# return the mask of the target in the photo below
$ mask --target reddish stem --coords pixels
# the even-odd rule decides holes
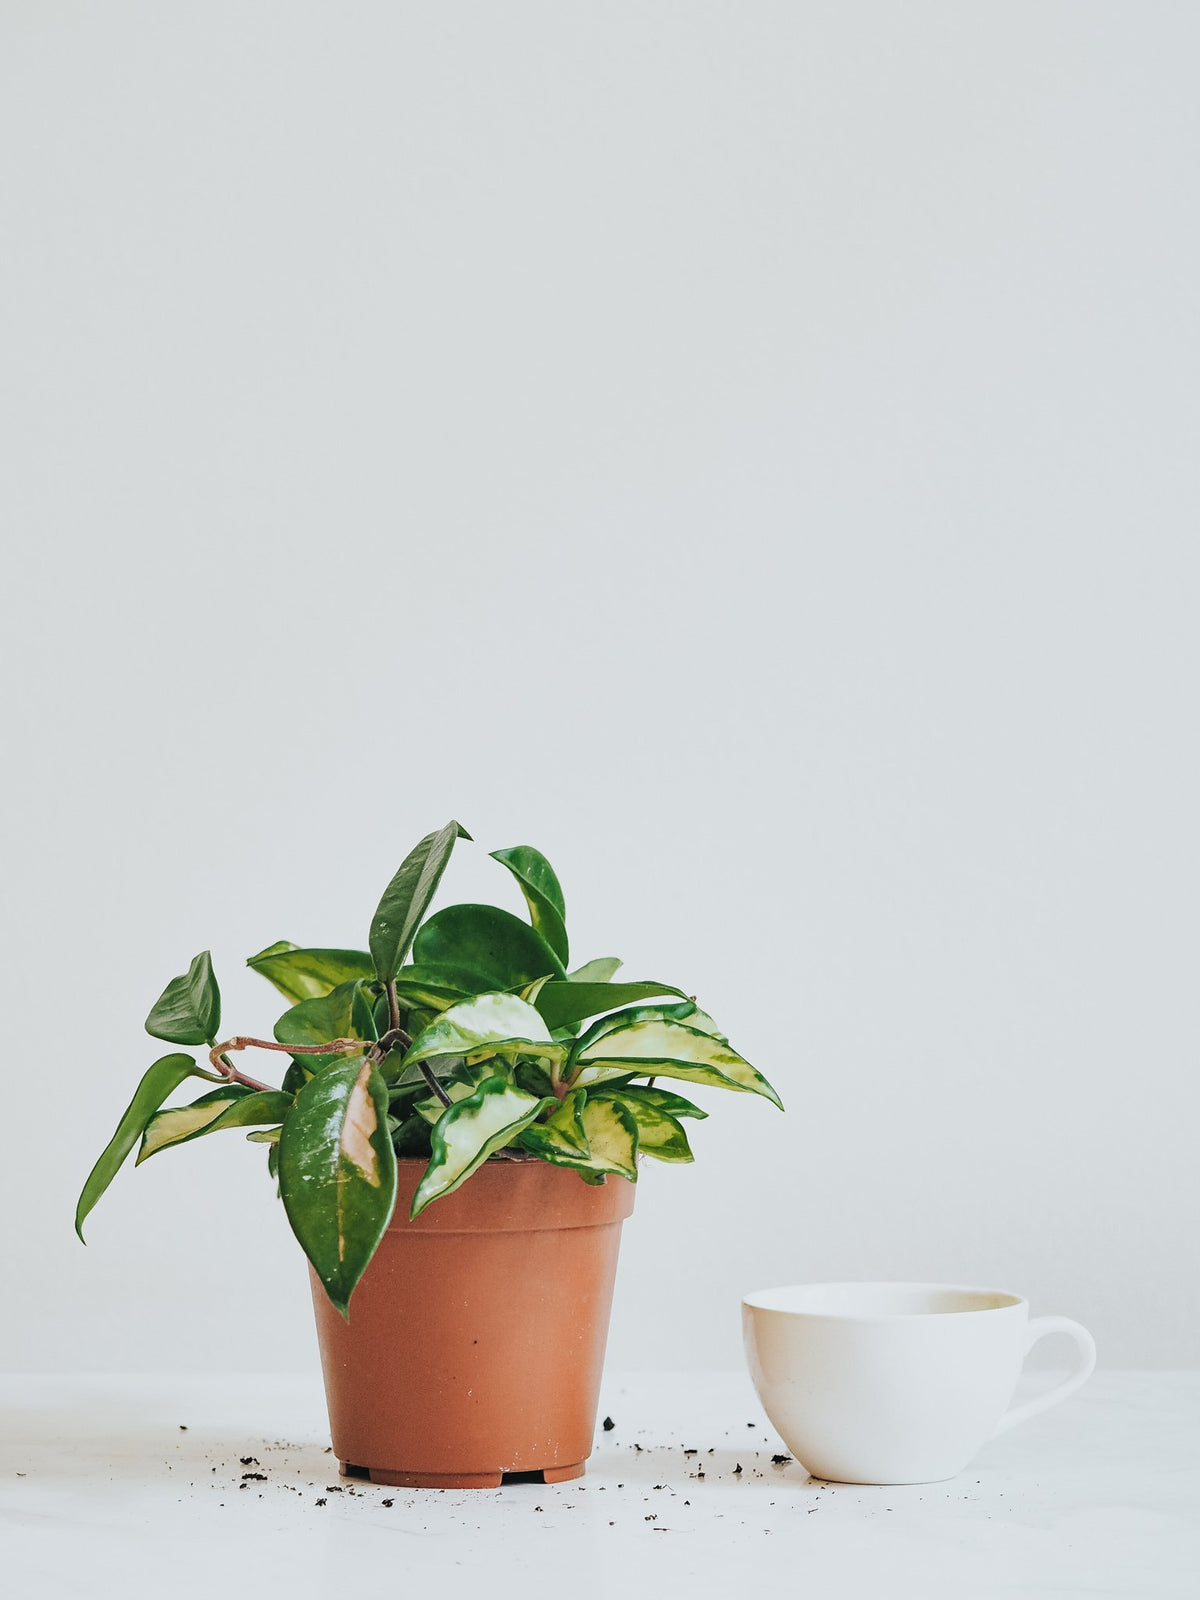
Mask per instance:
[[[213,1067],[227,1081],[238,1083],[260,1092],[275,1092],[274,1086],[263,1083],[241,1072],[227,1059],[227,1052],[238,1051],[251,1047],[292,1054],[337,1054],[347,1052],[362,1052],[364,1041],[341,1038],[314,1045],[292,1045],[245,1036],[236,1036],[214,1047],[210,1052],[210,1060]]]

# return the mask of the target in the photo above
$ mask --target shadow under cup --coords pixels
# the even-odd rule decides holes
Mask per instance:
[[[811,1475],[836,1481],[889,1484],[937,1481],[955,1476],[993,1434],[1046,1408],[1081,1385],[1094,1367],[1095,1346],[1086,1330],[1065,1318],[1029,1319],[1027,1302],[1018,1295],[994,1290],[919,1283],[875,1284],[843,1283],[794,1286],[757,1291],[745,1297],[742,1310],[746,1357],[758,1395],[774,1427]],[[1053,1332],[1069,1333],[1080,1350],[1079,1366],[1068,1380],[1037,1399],[1006,1414],[1026,1352],[1036,1339]]]

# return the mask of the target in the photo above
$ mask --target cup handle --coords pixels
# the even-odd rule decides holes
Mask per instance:
[[[1079,1323],[1063,1316],[1048,1316],[1031,1320],[1027,1326],[1024,1356],[1042,1337],[1057,1333],[1067,1334],[1074,1340],[1078,1350],[1078,1366],[1069,1377],[1043,1394],[1021,1405],[1011,1408],[1001,1418],[993,1437],[1037,1415],[1076,1392],[1088,1379],[1096,1366],[1096,1346],[1092,1335]]]

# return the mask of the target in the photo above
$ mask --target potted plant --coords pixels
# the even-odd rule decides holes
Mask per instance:
[[[668,983],[615,981],[620,961],[602,957],[570,971],[563,891],[546,857],[526,845],[492,853],[518,880],[530,920],[490,905],[453,905],[425,918],[455,843],[470,836],[454,821],[421,840],[392,878],[372,919],[367,952],[273,944],[248,960],[289,1001],[269,1040],[220,1034],[220,994],[207,951],[168,985],[146,1019],[148,1033],[173,1045],[206,1049],[206,1060],[175,1050],[150,1066],[80,1194],[76,1232],[138,1141],[138,1161],[222,1129],[239,1128],[264,1146],[291,1226],[309,1261],[334,1448],[346,1474],[402,1485],[492,1486],[507,1473],[539,1473],[548,1483],[580,1475],[591,1448],[621,1221],[631,1213],[640,1155],[672,1163],[692,1160],[683,1121],[707,1114],[658,1078],[779,1097],[690,997]],[[234,1063],[252,1048],[291,1056],[278,1088],[250,1076]],[[170,1095],[193,1076],[217,1085],[190,1104],[166,1107]]]

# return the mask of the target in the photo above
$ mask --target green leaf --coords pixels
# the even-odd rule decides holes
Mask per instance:
[[[472,837],[455,821],[451,821],[440,830],[426,836],[405,859],[384,892],[371,925],[369,943],[377,977],[384,982],[392,980],[402,964],[421,920],[437,888],[457,839]]]
[[[75,1226],[79,1238],[83,1241],[82,1225],[141,1136],[146,1125],[168,1097],[188,1076],[202,1076],[191,1057],[176,1052],[156,1060],[142,1078],[112,1138],[93,1167],[83,1187],[76,1209]]]
[[[525,1059],[517,1062],[513,1068],[513,1079],[520,1087],[540,1098],[544,1098],[553,1094],[553,1084],[550,1074],[541,1062]]]
[[[359,1038],[372,1043],[378,1040],[379,1034],[374,1018],[372,1001],[373,987],[360,980],[355,987],[352,999],[349,1036]]]
[[[501,1076],[486,1079],[474,1093],[450,1106],[432,1130],[432,1157],[413,1198],[411,1213],[414,1220],[430,1202],[455,1190],[495,1151],[505,1146],[535,1119],[547,1103],[523,1092]]]
[[[586,1085],[633,1070],[650,1075],[676,1078],[763,1095],[782,1109],[782,1102],[767,1080],[720,1038],[667,1018],[652,1018],[625,1024],[590,1039],[585,1034],[572,1053],[571,1066],[584,1068],[576,1081]]]
[[[187,1106],[160,1111],[151,1118],[144,1131],[136,1163],[138,1165],[160,1150],[224,1128],[281,1123],[293,1104],[293,1096],[279,1091],[255,1091],[243,1085],[230,1084],[203,1097]]]
[[[399,999],[406,1006],[418,1006],[440,1011],[462,999],[487,991],[492,986],[484,976],[457,967],[408,965],[400,969],[395,980]]]
[[[474,997],[450,1007],[418,1035],[404,1057],[405,1071],[421,1062],[441,1057],[462,1056],[470,1061],[498,1056],[511,1060],[520,1055],[532,1055],[541,1059],[562,1061],[566,1057],[567,1046],[553,1040],[544,1020],[536,1009],[512,994],[491,993]]]
[[[276,1041],[289,1045],[313,1045],[344,1037],[360,1038],[369,1043],[374,1036],[370,1009],[361,998],[364,980],[356,979],[339,985],[327,995],[302,1001],[283,1014],[273,1026]],[[329,1054],[309,1054],[304,1056],[301,1065],[307,1075],[315,1074],[340,1056],[336,1052]]]
[[[278,1147],[280,1190],[291,1227],[336,1308],[347,1317],[349,1299],[385,1231],[395,1203],[396,1169],[393,1147],[387,1131],[388,1095],[382,1077],[364,1057],[357,1057],[332,1065],[302,1087],[285,1121]]]
[[[151,1036],[170,1042],[193,1046],[215,1042],[220,1023],[220,994],[212,969],[210,953],[206,950],[193,959],[186,974],[172,980],[156,1002],[145,1022],[145,1029]]]
[[[366,952],[348,950],[299,948],[285,941],[280,941],[248,959],[247,965],[265,977],[292,1003],[327,996],[336,986],[357,978],[370,978],[375,974],[372,960]]]
[[[567,979],[572,982],[589,983],[607,983],[612,979],[623,964],[619,958],[596,958],[584,964],[573,972],[567,974]]]
[[[666,1162],[690,1164],[694,1159],[685,1130],[677,1118],[657,1105],[635,1087],[622,1090],[594,1089],[588,1092],[592,1102],[609,1099],[625,1108],[635,1119],[638,1134],[637,1147],[639,1152]]]
[[[635,1001],[666,995],[682,995],[683,991],[670,985],[652,982],[596,983],[583,983],[572,980],[550,980],[543,985],[533,1002],[551,1029],[568,1026],[600,1013],[611,1011]]]
[[[421,927],[413,944],[413,957],[418,965],[458,967],[480,975],[489,990],[515,990],[545,975],[564,978],[562,962],[535,930],[519,918],[495,906],[462,903],[443,909]]]
[[[491,857],[506,866],[516,878],[526,902],[534,929],[538,932],[564,965],[570,956],[565,922],[565,902],[559,881],[549,861],[535,847],[519,846],[491,852]]]

